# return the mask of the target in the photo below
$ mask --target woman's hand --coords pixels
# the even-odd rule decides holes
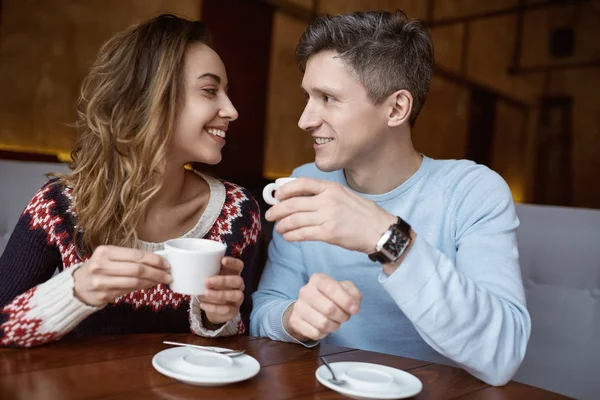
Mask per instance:
[[[244,282],[240,275],[244,265],[242,260],[231,257],[224,257],[221,262],[222,268],[219,275],[211,277],[206,280],[206,284],[207,290],[204,295],[199,296],[200,304],[200,308],[204,311],[209,322],[216,324],[222,324],[232,319],[239,313],[240,307],[244,299]]]
[[[122,295],[138,290],[152,287],[160,283],[168,284],[172,280],[167,261],[159,255],[135,249],[113,246],[99,246],[93,253],[90,259],[73,273],[74,283],[74,294],[79,299],[90,306],[102,307],[111,302],[116,298]]]

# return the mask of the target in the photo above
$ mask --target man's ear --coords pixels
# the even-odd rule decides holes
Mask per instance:
[[[389,96],[387,101],[389,105],[388,122],[388,127],[397,127],[409,121],[412,109],[413,101],[413,97],[409,91],[403,89],[395,92]]]

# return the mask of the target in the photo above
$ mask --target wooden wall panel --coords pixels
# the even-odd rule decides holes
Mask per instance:
[[[328,13],[333,15],[346,13],[355,11],[376,10],[385,10],[394,11],[398,9],[402,10],[412,19],[425,19],[427,15],[427,0],[326,0],[324,1],[319,1],[319,13],[324,14]]]
[[[68,126],[75,118],[74,106],[79,92],[80,82],[102,43],[113,34],[135,22],[162,12],[171,12],[192,18],[199,18],[201,0],[184,0],[173,2],[158,0],[136,1],[106,0],[55,0],[50,2],[39,0],[24,1],[18,0],[3,0],[2,21],[0,25],[0,117],[0,147],[11,150],[49,152],[69,152],[75,137],[72,129]]]
[[[434,20],[462,17],[500,10],[519,5],[518,4],[518,0],[495,0],[491,1],[471,0],[439,0],[434,2],[435,5],[433,13]]]
[[[500,92],[525,101],[531,104],[535,104],[543,82],[543,77],[538,75],[534,76],[514,76],[508,75],[507,71],[512,62],[516,30],[517,17],[513,15],[480,20],[471,23],[469,39],[467,70],[467,77],[475,81],[480,82]],[[525,48],[524,52],[531,51]]]
[[[296,6],[311,10],[312,10],[313,6],[313,0],[279,0],[287,3],[292,4]]]
[[[496,108],[494,134],[491,158],[490,167],[501,175],[506,181],[512,190],[515,201],[522,201],[526,195],[527,176],[526,172],[527,166],[527,161],[528,139],[527,134],[528,127],[527,122],[527,112],[502,101],[498,101]]]
[[[264,176],[271,179],[291,174],[292,169],[304,163],[314,161],[314,152],[310,135],[300,129],[297,124],[306,102],[305,97],[300,88],[302,77],[296,66],[294,55],[296,43],[307,25],[281,13],[274,13],[271,49],[271,59],[268,92],[267,119],[264,167]]]
[[[576,5],[556,7],[532,11],[525,14],[523,29],[523,51],[521,55],[520,67],[553,65],[576,62],[581,62],[600,59],[600,41],[598,37],[600,22],[600,9],[595,12],[591,9],[592,5],[582,3]],[[571,57],[563,58],[552,58],[549,49],[549,37],[551,29],[573,27],[575,31],[574,53]]]
[[[431,29],[431,33],[434,45],[434,48],[436,64],[440,65],[453,72],[460,74],[462,68],[463,40],[466,33],[466,29],[464,24],[455,24],[452,25],[436,27]]]
[[[421,152],[433,158],[464,158],[466,154],[468,131],[469,102],[470,98],[468,89],[434,76],[429,94],[424,107],[418,118],[412,137],[416,149]]]
[[[597,69],[585,69],[573,71],[561,71],[554,73],[550,87],[547,89],[549,94],[559,95],[567,93],[573,96],[572,155],[572,203],[577,206],[595,208],[600,208],[600,187],[599,183],[600,167],[600,158],[599,154],[600,144],[600,77]]]

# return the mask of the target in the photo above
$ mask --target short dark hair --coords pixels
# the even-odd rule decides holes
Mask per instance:
[[[333,50],[357,73],[359,81],[364,85],[372,102],[378,104],[391,94],[402,89],[408,90],[414,98],[409,122],[412,127],[424,104],[429,89],[434,68],[434,55],[433,46],[429,31],[425,24],[418,20],[409,21],[405,13],[399,10],[393,13],[386,11],[367,11],[335,16],[326,15],[317,18],[309,25],[301,37],[296,49],[296,57],[300,71],[304,73],[308,59],[319,52]]]

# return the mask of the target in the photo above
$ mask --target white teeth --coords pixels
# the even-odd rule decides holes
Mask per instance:
[[[324,144],[329,142],[333,140],[332,138],[328,138],[316,137],[314,139],[315,143],[320,144]]]
[[[211,129],[207,129],[207,132],[212,135],[215,136],[222,137],[220,138],[225,138],[225,131],[219,129],[209,128]]]

